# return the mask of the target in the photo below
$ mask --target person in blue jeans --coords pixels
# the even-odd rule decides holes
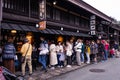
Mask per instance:
[[[109,49],[109,44],[106,40],[104,43],[105,48],[104,59],[107,60],[108,59]]]
[[[40,37],[41,43],[40,42],[40,47],[37,49],[40,51],[39,54],[39,59],[38,59],[41,64],[42,64],[43,70],[45,70],[46,73],[47,71],[47,65],[46,67],[47,59],[47,55],[49,51],[48,50],[48,44],[44,39],[43,37]]]
[[[80,55],[81,55],[81,63],[84,63],[84,56],[85,50],[85,46],[82,42],[82,47]]]
[[[47,70],[46,63],[46,55],[39,55],[39,61],[42,65],[43,66],[43,70],[47,71],[45,70]]]
[[[63,48],[62,42],[60,41],[59,41],[56,47],[57,53],[57,55],[58,65],[56,66],[61,67],[61,63],[60,58],[62,55],[64,51]]]

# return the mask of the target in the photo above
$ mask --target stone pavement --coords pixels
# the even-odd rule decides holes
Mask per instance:
[[[71,68],[63,67],[65,68],[57,68],[53,70],[52,69],[48,69],[48,71],[46,72],[40,70],[40,69],[39,67],[36,72],[35,70],[31,76],[28,75],[28,73],[25,77],[25,80],[47,80],[53,77],[57,76],[70,72],[84,67],[88,65],[89,64],[83,64],[80,66],[74,65],[73,64]],[[16,75],[20,75],[21,73],[22,72],[17,72]]]

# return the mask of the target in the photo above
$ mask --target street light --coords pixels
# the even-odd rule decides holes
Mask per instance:
[[[117,32],[115,30],[114,35],[117,35]]]
[[[61,27],[62,32],[63,31],[63,27]]]
[[[100,34],[98,37],[98,39],[101,39],[102,38]]]
[[[77,30],[77,33],[79,33],[79,30]]]
[[[36,24],[36,28],[40,27],[39,26],[39,24]]]
[[[57,1],[53,1],[53,5],[56,5]]]

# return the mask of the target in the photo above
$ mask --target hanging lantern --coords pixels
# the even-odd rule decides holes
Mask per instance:
[[[58,41],[63,42],[63,37],[61,36],[59,36],[57,40],[57,42],[60,42]]]

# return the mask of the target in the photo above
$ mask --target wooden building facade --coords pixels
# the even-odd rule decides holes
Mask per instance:
[[[16,43],[17,42],[22,41],[25,37],[30,35],[31,36],[33,37],[33,42],[34,40],[38,41],[40,35],[41,37],[41,35],[45,36],[49,38],[50,37],[55,37],[52,39],[55,39],[61,36],[65,37],[70,36],[80,37],[84,39],[108,39],[111,41],[117,40],[115,41],[119,42],[120,40],[120,26],[116,25],[114,25],[114,23],[113,19],[86,3],[81,0],[0,0],[2,1],[1,6],[3,3],[2,12],[1,31],[1,44],[4,44],[10,34],[11,35],[14,37]],[[44,21],[46,25],[44,26],[47,27],[43,30],[40,30],[41,26],[39,23],[41,22]]]

